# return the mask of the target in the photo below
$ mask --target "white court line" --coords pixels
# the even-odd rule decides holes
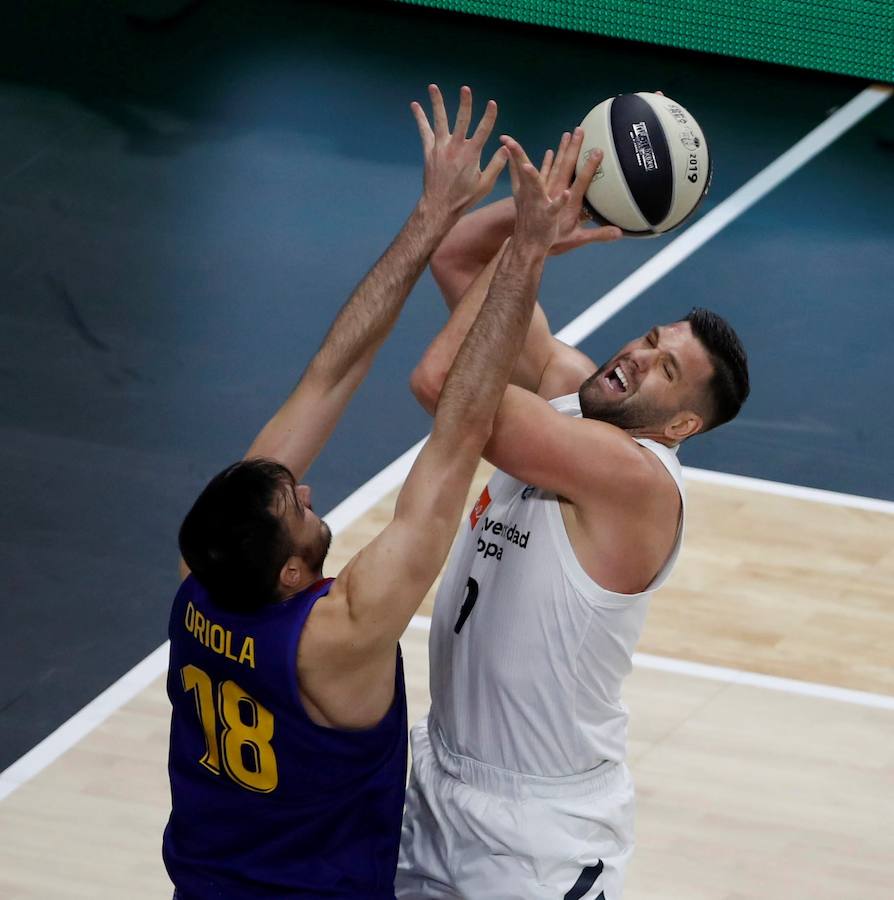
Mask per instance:
[[[413,464],[428,436],[419,441],[331,510],[324,518],[334,535],[338,533],[374,506],[396,487],[404,482]]]
[[[781,496],[829,505],[847,507],[886,514],[894,516],[894,502],[880,499],[831,491],[700,469],[683,466],[686,481],[695,481]]]
[[[602,324],[762,197],[889,97],[893,89],[885,86],[870,86],[838,110],[773,163],[698,221],[559,332],[556,337],[575,346]],[[160,647],[41,742],[0,774],[0,801],[48,766],[167,669],[167,643]],[[332,510],[326,517],[334,535],[341,531],[404,480],[425,439],[412,447]],[[807,499],[820,499],[814,494],[833,494],[787,485],[775,485],[772,493],[797,493]],[[713,479],[732,479],[738,484],[746,480],[754,490],[774,483],[709,473]],[[850,498],[844,505],[884,504],[867,498]]]
[[[6,797],[22,784],[40,772],[97,727],[122,706],[135,697],[168,668],[169,642],[165,642],[148,656],[18,760],[0,774],[0,801]]]
[[[578,345],[613,315],[623,308],[722,229],[891,96],[894,88],[874,84],[862,91],[781,156],[694,224],[557,333],[556,337],[573,346]],[[885,501],[737,476],[685,468],[688,478],[839,505],[894,513],[894,504]],[[360,514],[355,509],[366,510],[404,481],[424,442],[423,438],[335,508],[332,513],[337,524],[348,523]],[[333,520],[327,517],[331,527],[335,527]]]
[[[663,657],[640,653],[633,653],[633,665],[639,668],[661,671],[708,680],[754,687],[803,696],[811,697],[894,711],[894,696],[878,694],[842,688],[824,684],[802,681],[710,665],[674,658]],[[430,632],[431,619],[425,616],[414,615],[408,628]]]

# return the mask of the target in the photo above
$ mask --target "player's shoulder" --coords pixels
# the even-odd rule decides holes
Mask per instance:
[[[308,615],[302,636],[301,647],[301,655],[317,657],[333,652],[343,651],[344,647],[351,645],[352,625],[348,597],[348,585],[351,563],[349,563],[335,579],[331,581],[327,593],[319,598]]]
[[[619,497],[633,508],[649,506],[656,502],[676,502],[679,496],[679,486],[672,472],[674,465],[674,450],[651,440],[639,440],[629,432],[613,424],[588,418],[575,418],[568,423],[566,434],[569,440],[579,442],[578,457],[583,461],[582,474],[586,480],[589,474],[603,497]],[[593,459],[593,465],[585,465],[588,459]]]
[[[658,522],[676,521],[680,511],[682,500],[682,490],[680,482],[673,474],[675,459],[674,451],[670,448],[653,441],[640,442],[627,433],[623,432],[630,458],[636,461],[636,465],[626,465],[618,475],[619,480],[627,485],[624,495],[627,499],[625,511],[636,516],[654,516]]]
[[[381,655],[383,648],[390,650],[396,642],[369,625],[357,609],[356,597],[358,590],[358,552],[330,583],[327,594],[317,601],[307,618],[301,641],[298,661],[313,664],[335,660],[346,668],[366,664],[370,658]],[[362,585],[364,594],[375,593],[378,587],[373,576],[366,574],[367,582]],[[387,583],[382,579],[382,593]]]
[[[350,601],[352,560],[331,583],[328,594],[320,598],[309,615],[299,641],[297,661],[298,686],[306,710],[316,724],[340,729],[363,729],[373,727],[381,721],[391,707],[394,694],[397,640],[384,641],[353,614]]]
[[[680,482],[681,467],[676,458],[675,449],[666,445],[651,440],[641,441],[631,438],[638,454],[648,469],[649,479],[658,487],[666,491],[669,495],[674,496],[679,494],[681,489]]]

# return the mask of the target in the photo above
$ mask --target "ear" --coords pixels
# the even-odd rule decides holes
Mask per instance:
[[[699,414],[691,410],[682,410],[665,426],[664,433],[666,437],[676,443],[680,442],[702,430],[703,424],[703,419]]]
[[[307,579],[308,575],[306,563],[301,557],[292,555],[288,558],[280,571],[279,580],[281,588],[286,592],[284,596],[290,596],[296,592]]]

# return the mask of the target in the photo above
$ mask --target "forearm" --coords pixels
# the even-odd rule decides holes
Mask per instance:
[[[449,228],[451,220],[447,214],[432,211],[421,200],[396,238],[355,290],[336,318],[321,346],[297,385],[280,408],[257,436],[247,453],[247,457],[266,456],[282,461],[299,480],[327,440],[357,387],[368,372],[377,350],[391,330],[410,291],[427,263],[434,248]],[[314,417],[308,424],[308,413]]]
[[[431,264],[432,273],[450,309],[454,309],[475,279],[493,258],[505,241],[512,233],[515,220],[515,202],[511,197],[487,205],[463,217],[454,225],[433,256]]]
[[[394,325],[412,288],[420,276],[435,249],[450,229],[454,221],[447,211],[427,205],[423,199],[417,205],[395,239],[354,291],[339,313],[307,370],[307,377],[333,387],[347,381],[357,385],[369,369],[375,354]]]
[[[483,268],[454,308],[448,322],[426,351],[411,376],[411,389],[417,400],[430,414],[434,413],[446,376],[461,345],[482,306],[492,279],[507,245],[505,242],[487,265]],[[527,334],[510,378],[512,384],[537,392],[545,369],[554,351],[556,342],[551,335],[547,319],[539,305],[535,304]]]
[[[471,91],[463,86],[454,132],[450,130],[442,97],[436,85],[429,85],[435,126],[431,126],[421,105],[415,101],[410,105],[419,129],[425,159],[422,198],[397,236],[356,289],[338,314],[323,343],[288,399],[262,430],[248,451],[248,456],[269,456],[289,467],[296,479],[301,477],[323,447],[359,383],[367,373],[378,348],[392,328],[412,288],[440,242],[465,211],[489,193],[506,161],[506,152],[501,148],[482,172],[480,168],[481,151],[491,131],[496,115],[496,104],[491,100],[471,138],[466,138],[471,115]]]
[[[516,361],[531,319],[543,270],[544,253],[510,240],[497,265],[484,301],[463,341],[445,381],[438,403],[433,433],[460,431],[474,423],[489,428]]]
[[[446,377],[467,334],[475,321],[487,295],[494,274],[506,248],[505,243],[497,252],[465,292],[461,300],[452,311],[448,322],[429,346],[412,374],[411,385],[414,395],[432,415]]]

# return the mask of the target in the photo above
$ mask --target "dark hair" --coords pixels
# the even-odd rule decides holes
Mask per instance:
[[[708,385],[710,406],[705,417],[702,433],[730,421],[737,415],[750,392],[750,386],[746,351],[735,331],[723,317],[709,310],[696,307],[691,310],[684,320],[689,323],[692,331],[706,350],[714,369],[714,373]]]
[[[279,572],[293,551],[292,539],[275,510],[277,496],[295,483],[287,467],[268,459],[252,459],[233,464],[215,476],[203,490],[183,520],[178,537],[181,555],[195,577],[207,591],[215,604],[231,611],[248,612],[278,601]]]

